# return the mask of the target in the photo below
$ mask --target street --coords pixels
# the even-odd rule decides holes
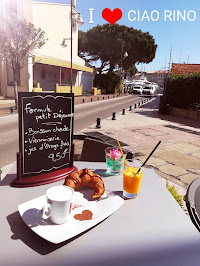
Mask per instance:
[[[123,97],[88,103],[76,105],[75,106],[74,133],[78,132],[83,129],[91,125],[96,123],[97,117],[102,119],[102,120],[113,115],[111,114],[114,112],[118,113],[122,111],[122,109],[128,109],[130,105],[134,106],[134,104],[142,101],[146,97],[141,97],[137,95],[132,95]],[[6,165],[15,161],[16,159],[16,154],[19,150],[18,137],[18,115],[13,115],[9,116],[0,118],[0,168]]]

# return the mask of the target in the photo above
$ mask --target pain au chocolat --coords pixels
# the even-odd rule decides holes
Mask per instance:
[[[95,174],[90,170],[86,168],[81,170],[80,171],[74,172],[68,175],[65,180],[64,185],[68,186],[74,189],[81,187],[89,187],[94,189],[94,193],[92,197],[93,198],[99,198],[103,195],[105,191],[105,187],[102,179],[99,175]]]

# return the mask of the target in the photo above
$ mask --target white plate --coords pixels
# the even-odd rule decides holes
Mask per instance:
[[[67,223],[60,225],[56,225],[52,223],[48,220],[43,220],[40,215],[40,211],[46,203],[46,196],[44,195],[19,205],[18,208],[20,214],[23,220],[31,230],[32,230],[41,237],[45,239],[50,242],[57,244],[67,240],[87,230],[100,222],[105,219],[118,209],[124,202],[122,198],[110,191],[106,191],[102,197],[94,202],[94,204],[89,204],[88,206],[76,208],[71,213],[70,219]],[[83,221],[79,221],[74,218],[74,214],[81,213],[85,209],[91,210],[93,212],[93,216],[92,220]],[[85,189],[81,191],[86,199],[90,199],[93,192],[90,188],[90,190]]]

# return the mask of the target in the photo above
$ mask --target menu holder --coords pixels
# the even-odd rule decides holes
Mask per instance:
[[[74,94],[50,93],[38,93],[18,92],[19,104],[19,151],[17,154],[17,177],[11,182],[11,186],[16,187],[26,187],[42,185],[58,181],[63,179],[71,173],[78,169],[74,166],[73,167],[74,155],[73,134],[74,112]]]

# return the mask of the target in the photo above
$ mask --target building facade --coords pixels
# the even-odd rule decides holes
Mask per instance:
[[[45,45],[40,49],[34,50],[27,63],[20,73],[19,91],[33,91],[33,84],[39,84],[43,91],[55,91],[57,86],[55,85],[64,85],[69,87],[70,82],[71,54],[71,8],[70,4],[59,4],[36,2],[29,0],[1,0],[1,12],[6,12],[9,17],[12,11],[19,16],[24,18],[35,25],[35,27],[44,30],[47,41]],[[72,35],[73,43],[73,54],[72,58],[73,64],[73,72],[72,81],[73,89],[81,87],[83,92],[91,90],[93,78],[93,68],[78,56],[78,26],[74,25]],[[12,71],[2,62],[0,71],[1,85],[1,95],[8,97],[14,97],[14,89],[12,85]],[[73,14],[79,14],[75,7],[76,7],[76,1],[73,1]],[[8,10],[6,2],[10,1],[10,7]]]
[[[164,88],[164,85],[166,80],[168,76],[168,71],[163,71],[159,70],[161,71],[150,71],[146,72],[146,75],[145,75],[148,81],[156,83],[161,87]]]

